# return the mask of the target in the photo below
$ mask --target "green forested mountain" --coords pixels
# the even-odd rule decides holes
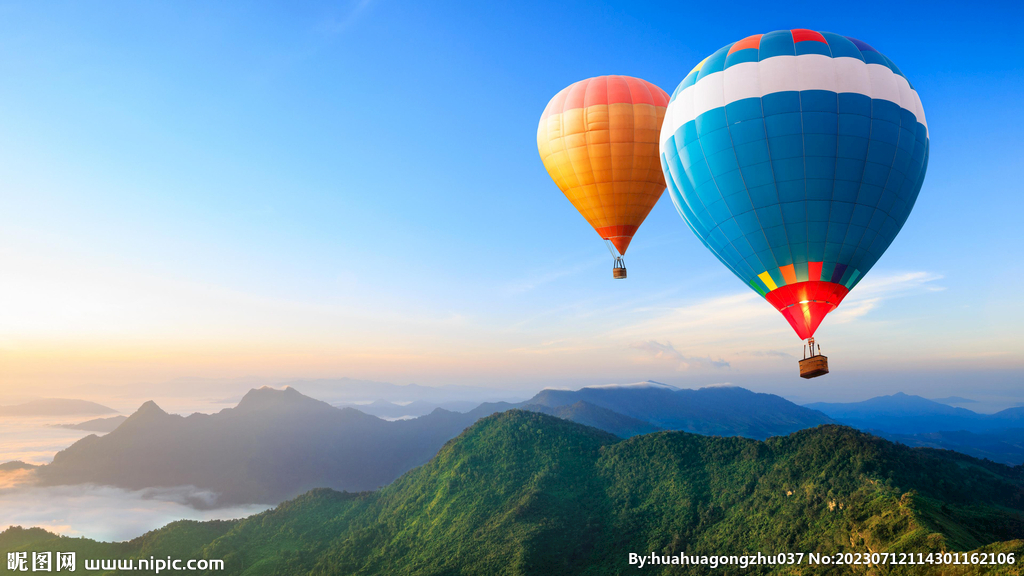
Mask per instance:
[[[601,431],[538,413],[514,410],[485,418],[445,445],[435,458],[376,493],[351,494],[317,489],[264,513],[236,522],[178,522],[127,543],[105,544],[16,529],[0,534],[0,550],[78,550],[81,557],[174,557],[224,559],[227,574],[272,575],[307,574],[530,574],[628,574],[628,554],[726,554],[796,552],[907,552],[991,550],[1022,554],[1024,543],[1024,471],[947,452],[908,448],[841,426],[828,425],[762,441],[702,436],[680,432],[658,432],[623,440]],[[853,574],[1017,574],[1016,565],[985,572],[973,567],[854,568]],[[834,567],[757,567],[742,571],[720,568],[716,573],[829,574]],[[680,567],[645,567],[644,573],[680,574]]]

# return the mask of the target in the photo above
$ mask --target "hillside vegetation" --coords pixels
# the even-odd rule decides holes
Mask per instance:
[[[662,432],[622,440],[605,432],[537,413],[514,410],[486,418],[447,444],[434,459],[378,492],[354,494],[318,489],[261,514],[235,522],[177,522],[126,543],[112,544],[58,537],[40,530],[11,529],[0,535],[0,550],[78,550],[83,557],[149,557],[212,558],[225,560],[228,574],[267,575],[300,574],[618,574],[630,569],[627,553],[743,554],[789,552],[995,550],[1024,553],[1024,481],[1021,470],[946,452],[908,448],[840,426],[828,425],[764,441]],[[754,567],[742,573],[828,573],[827,567]],[[895,568],[883,573],[940,573],[938,567]],[[644,573],[678,573],[679,567],[645,567]],[[975,566],[941,574],[981,574]],[[986,573],[1018,573],[1016,565]]]

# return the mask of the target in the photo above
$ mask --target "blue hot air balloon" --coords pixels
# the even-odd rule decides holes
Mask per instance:
[[[754,35],[719,49],[689,73],[672,95],[660,135],[660,155],[670,196],[689,227],[724,264],[785,316],[801,339],[811,339],[822,320],[868,272],[898,234],[915,203],[926,172],[930,140],[921,102],[915,89],[892,61],[864,42],[832,33],[795,29]]]

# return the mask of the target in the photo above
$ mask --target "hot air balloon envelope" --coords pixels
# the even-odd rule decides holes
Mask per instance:
[[[658,138],[668,99],[667,93],[649,82],[626,76],[602,76],[577,82],[559,92],[547,105],[540,120],[537,137],[539,153],[550,176],[570,201],[603,239],[611,241],[620,254],[625,253],[635,233],[664,191],[665,185],[658,158]]]
[[[918,93],[892,61],[864,42],[832,33],[795,29],[755,35],[725,46],[700,63],[680,84],[670,100],[661,134],[661,160],[671,198],[687,224],[703,243],[746,284],[763,296],[784,315],[801,338],[811,337],[822,320],[868,272],[902,228],[921,190],[928,159],[929,135]]]

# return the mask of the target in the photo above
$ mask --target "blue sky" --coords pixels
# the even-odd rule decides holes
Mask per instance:
[[[1016,400],[1024,369],[1023,310],[1014,289],[1023,284],[1020,175],[1024,50],[1016,36],[1024,15],[1019,5],[934,3],[927,8],[896,3],[702,3],[425,3],[367,0],[329,3],[0,3],[0,353],[2,394],[104,382],[158,381],[182,376],[349,377],[429,384],[474,384],[517,388],[655,379],[687,387],[728,382],[805,399],[851,398],[902,390],[935,397],[968,392]],[[643,77],[670,92],[695,64],[721,46],[751,34],[798,27],[832,31],[867,41],[896,62],[921,94],[932,138],[930,168],[915,211],[885,256],[817,333],[834,372],[809,384],[794,376],[801,343],[778,313],[746,288],[697,242],[664,196],[629,247],[629,280],[613,283],[604,245],[549,179],[536,154],[536,121],[551,95],[576,80],[606,73]]]

